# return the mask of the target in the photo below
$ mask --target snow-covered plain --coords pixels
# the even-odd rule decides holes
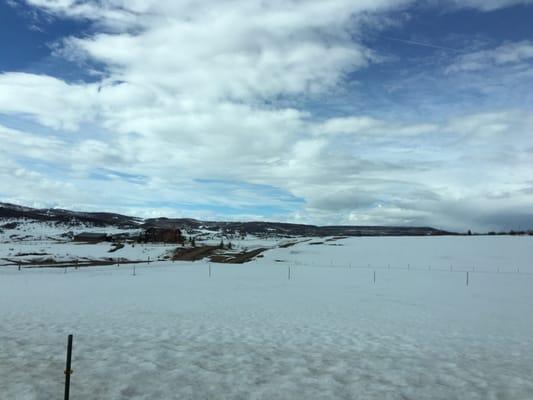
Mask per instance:
[[[31,263],[41,265],[49,265],[53,262],[65,262],[74,264],[76,262],[120,260],[125,261],[150,261],[169,259],[172,253],[176,248],[176,244],[152,243],[125,243],[124,247],[116,249],[113,243],[107,242],[92,244],[73,242],[72,235],[84,232],[92,232],[112,234],[126,233],[134,236],[140,229],[123,229],[111,226],[97,227],[81,223],[73,225],[69,224],[17,219],[5,219],[0,226],[0,266],[15,265],[19,263]],[[224,235],[219,232],[204,230],[196,230],[194,234],[185,232],[186,237],[195,236],[197,245],[217,245],[222,241],[226,244],[231,243],[234,251],[251,250],[260,247],[270,248],[285,243],[297,241],[297,239],[284,239],[275,237],[261,238],[251,235],[242,238],[238,235]],[[1,228],[7,224],[16,224],[15,227]]]
[[[352,238],[328,242],[318,239],[268,251],[263,257],[244,265],[211,264],[211,278],[208,263],[162,262],[136,266],[136,276],[132,276],[132,266],[95,267],[64,271],[60,269],[22,269],[0,266],[0,399],[50,399],[62,396],[66,334],[74,333],[74,347],[71,397],[78,399],[513,399],[533,400],[533,237],[421,237],[417,238]],[[469,287],[464,281],[469,270]]]

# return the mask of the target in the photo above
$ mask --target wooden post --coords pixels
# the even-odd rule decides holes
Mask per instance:
[[[291,280],[291,269],[289,265],[288,268],[288,280]]]
[[[466,275],[466,286],[470,285],[469,284],[469,273],[467,270]]]
[[[70,384],[70,377],[73,371],[72,372],[71,366],[72,346],[73,336],[71,333],[68,337],[67,350],[66,367],[64,372],[65,374],[65,387],[64,398],[65,400],[69,400]]]
[[[208,267],[209,269],[209,277],[211,277],[211,273],[212,275],[211,270],[211,265],[210,262]]]

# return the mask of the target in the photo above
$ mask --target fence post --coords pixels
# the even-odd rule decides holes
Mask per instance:
[[[67,353],[66,364],[66,368],[64,372],[65,374],[65,387],[64,398],[65,400],[69,400],[70,384],[70,376],[72,373],[71,366],[72,346],[73,336],[71,333],[69,336],[68,334]]]

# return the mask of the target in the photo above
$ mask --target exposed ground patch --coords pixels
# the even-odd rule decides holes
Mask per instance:
[[[174,252],[172,256],[172,260],[179,261],[195,261],[200,260],[207,257],[211,255],[216,251],[220,249],[219,246],[200,246],[202,247],[182,248],[177,248]]]
[[[235,254],[217,254],[210,257],[210,261],[220,263],[242,264],[251,261],[254,257],[263,256],[260,254],[268,249],[265,248],[260,248],[256,249]]]

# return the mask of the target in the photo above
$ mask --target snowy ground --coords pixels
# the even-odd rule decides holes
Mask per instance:
[[[0,267],[0,399],[49,399],[62,397],[66,335],[75,334],[71,397],[78,399],[480,399],[533,399],[533,237],[428,237],[420,238],[353,238],[313,245],[308,242],[266,252],[264,257],[245,265],[211,264],[212,277],[207,263],[157,263],[136,266],[136,276],[132,276],[132,266],[83,268],[78,270],[30,269],[19,271],[12,267]],[[464,283],[469,269],[469,287]]]
[[[82,232],[94,232],[112,234],[123,233],[134,234],[140,231],[136,229],[122,229],[114,227],[97,227],[81,224],[73,226],[48,222],[14,219],[2,220],[1,226],[12,224],[18,224],[12,228],[0,228],[0,266],[29,262],[36,264],[51,264],[46,261],[52,259],[58,262],[95,261],[118,260],[143,261],[168,259],[171,252],[177,248],[176,244],[149,243],[145,244],[131,243],[126,243],[124,247],[110,252],[115,246],[110,242],[103,242],[95,244],[91,244],[72,242],[72,237],[66,237],[67,232],[73,235]],[[197,241],[197,245],[218,245],[222,240],[226,245],[231,242],[232,248],[236,251],[250,250],[260,247],[271,248],[283,243],[294,242],[300,239],[260,238],[248,234],[245,240],[238,235],[229,238],[218,232],[203,230],[197,230],[195,234],[202,236]]]

